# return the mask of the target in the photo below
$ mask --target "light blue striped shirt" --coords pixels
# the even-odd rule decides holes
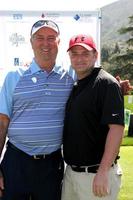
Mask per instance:
[[[40,69],[34,59],[33,60],[28,70],[24,71],[20,69],[8,73],[3,84],[0,95],[0,112],[9,116],[10,120],[8,131],[8,135],[10,142],[23,151],[30,155],[43,154],[48,154],[60,148],[62,141],[62,134],[64,115],[65,105],[73,85],[73,80],[60,66],[55,66],[51,72],[49,73]]]

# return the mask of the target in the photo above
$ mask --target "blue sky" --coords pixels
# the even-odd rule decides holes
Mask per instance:
[[[57,10],[93,10],[97,9],[114,2],[119,0],[117,0],[81,0],[82,1],[74,0],[20,0],[22,1],[16,0],[4,0],[1,5],[0,10]]]

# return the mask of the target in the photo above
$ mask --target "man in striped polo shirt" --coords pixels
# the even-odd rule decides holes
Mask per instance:
[[[63,170],[64,168],[61,153],[62,133],[65,105],[73,84],[73,80],[61,67],[56,65],[56,58],[58,51],[58,46],[60,41],[59,36],[59,28],[55,22],[48,20],[39,20],[32,26],[31,33],[31,45],[34,53],[34,57],[30,66],[25,72],[21,69],[14,71],[8,73],[5,79],[5,81],[1,90],[0,99],[0,153],[2,152],[5,142],[6,136],[8,136],[7,148],[1,164],[0,193],[2,200],[28,200],[30,197],[30,200],[59,200],[60,198],[61,185],[63,176]]]

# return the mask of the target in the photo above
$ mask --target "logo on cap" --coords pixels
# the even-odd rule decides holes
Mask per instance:
[[[89,51],[93,50],[93,49],[97,51],[96,46],[96,45],[93,39],[89,34],[89,36],[87,35],[81,34],[79,35],[74,36],[70,39],[69,43],[69,47],[67,51],[69,51],[72,47],[77,46],[81,46],[85,48]]]
[[[35,22],[32,27],[31,30],[31,35],[35,34],[38,30],[44,27],[46,27],[50,28],[59,34],[60,33],[59,28],[57,24],[51,20],[40,20],[36,22]]]

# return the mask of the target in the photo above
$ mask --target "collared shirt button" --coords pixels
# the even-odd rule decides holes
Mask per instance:
[[[44,84],[44,88],[47,88],[48,86],[48,84]]]
[[[45,95],[51,95],[51,92],[47,92],[49,91],[45,92]]]

